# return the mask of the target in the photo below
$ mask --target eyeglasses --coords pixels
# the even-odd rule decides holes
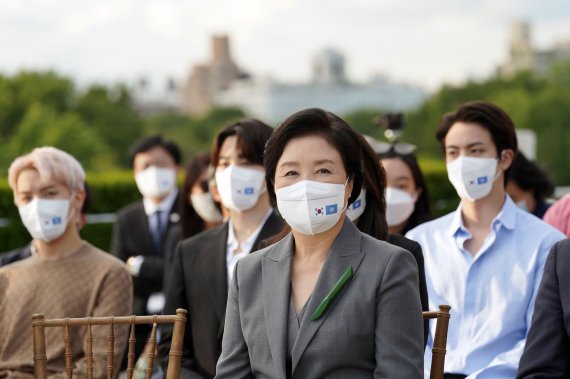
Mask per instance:
[[[383,155],[392,152],[398,155],[410,155],[416,150],[417,146],[412,144],[395,142],[393,143],[388,143],[380,141],[366,135],[365,138],[375,152],[376,154]]]

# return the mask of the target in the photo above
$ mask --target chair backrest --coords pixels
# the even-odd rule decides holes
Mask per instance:
[[[128,379],[132,379],[135,363],[135,324],[152,324],[152,331],[148,341],[150,347],[147,359],[146,378],[150,379],[156,356],[156,334],[157,324],[174,323],[173,334],[170,348],[166,379],[178,379],[180,372],[183,342],[187,311],[183,309],[177,309],[176,315],[133,316],[119,317],[99,317],[79,318],[45,319],[44,315],[35,314],[32,318],[34,356],[34,375],[36,379],[48,379],[45,328],[54,327],[63,327],[67,378],[71,379],[73,370],[71,351],[71,342],[69,328],[73,326],[86,326],[85,351],[87,378],[91,379],[93,375],[93,352],[92,348],[93,338],[91,327],[95,325],[108,325],[106,370],[108,379],[112,379],[116,363],[120,366],[121,362],[114,362],[114,325],[130,325],[130,333],[128,341],[128,360],[127,375]]]
[[[430,379],[443,379],[445,361],[448,327],[450,316],[450,305],[439,305],[439,311],[431,311],[423,312],[423,319],[436,319],[436,324],[435,335],[433,339],[431,368],[430,373]]]

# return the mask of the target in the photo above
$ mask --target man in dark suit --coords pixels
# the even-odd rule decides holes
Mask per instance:
[[[215,139],[212,155],[212,163],[216,170],[216,184],[224,207],[229,210],[230,217],[228,222],[183,241],[177,247],[166,295],[165,314],[173,314],[178,307],[190,311],[186,326],[180,377],[186,379],[213,378],[221,348],[228,288],[234,267],[238,260],[259,248],[262,241],[278,233],[283,225],[282,219],[273,213],[265,187],[265,172],[262,165],[264,144],[272,133],[272,128],[256,120],[243,120],[225,128]],[[165,324],[161,326],[161,338],[158,349],[163,369],[167,367],[169,349],[172,337],[172,327]]]
[[[111,253],[126,262],[133,278],[134,300],[132,313],[139,315],[161,313],[164,301],[163,293],[164,246],[168,230],[179,222],[178,207],[178,190],[176,186],[176,179],[181,159],[180,149],[172,142],[164,139],[160,136],[150,136],[137,141],[131,150],[131,161],[137,186],[144,198],[127,206],[117,212],[117,219],[113,229]],[[140,355],[144,346],[144,341],[149,329],[138,325],[136,356]]]
[[[555,244],[551,250],[544,268],[543,276],[536,299],[531,327],[527,337],[525,349],[520,361],[517,378],[524,379],[570,378],[570,282],[569,278],[570,270],[570,239],[566,239]]]

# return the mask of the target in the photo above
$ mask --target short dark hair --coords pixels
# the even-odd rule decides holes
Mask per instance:
[[[509,179],[515,182],[517,186],[526,191],[530,191],[537,202],[543,201],[554,193],[555,188],[554,183],[550,174],[546,169],[527,159],[525,155],[519,152],[515,158],[512,165],[512,171]]]
[[[256,164],[263,165],[263,154],[265,145],[273,131],[273,128],[259,120],[255,119],[245,119],[226,126],[216,137],[213,144],[211,159],[212,164],[215,168],[218,164],[220,150],[225,140],[231,136],[237,136],[237,144],[240,150],[241,155],[251,163]]]
[[[142,137],[134,143],[130,150],[130,156],[129,158],[131,167],[135,166],[134,165],[134,160],[136,155],[147,151],[155,147],[162,147],[173,159],[178,166],[181,161],[181,153],[179,147],[172,141],[165,139],[160,135],[154,135],[152,136]]]
[[[450,129],[456,122],[475,123],[488,130],[490,134],[498,154],[507,149],[513,150],[516,156],[518,149],[517,140],[514,123],[507,113],[497,106],[492,103],[485,101],[474,101],[465,103],[458,108],[455,112],[445,114],[442,119],[436,131],[436,137],[445,152],[445,138]],[[505,179],[507,178],[511,168],[505,171]]]
[[[431,208],[429,198],[429,193],[425,179],[415,155],[413,153],[407,154],[400,154],[391,149],[388,153],[382,154],[378,154],[378,159],[400,159],[410,170],[415,183],[416,188],[420,188],[421,190],[419,197],[417,198],[414,206],[414,210],[408,219],[402,230],[401,234],[405,234],[410,230],[421,224],[431,220],[432,219]]]
[[[348,177],[353,179],[353,188],[347,204],[351,204],[359,195],[363,177],[363,166],[361,148],[358,133],[339,117],[332,113],[318,108],[310,108],[295,113],[287,118],[272,134],[267,143],[264,156],[264,164],[266,172],[266,178],[267,190],[272,204],[276,205],[276,198],[274,186],[274,179],[277,165],[286,145],[291,139],[313,135],[320,136],[336,149],[341,157]]]

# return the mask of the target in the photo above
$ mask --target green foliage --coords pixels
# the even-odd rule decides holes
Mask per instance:
[[[378,139],[382,139],[381,134],[381,129],[379,126],[375,125],[376,119],[383,112],[379,110],[369,109],[363,109],[351,112],[342,116],[345,121],[350,125],[361,133],[367,135],[371,136]]]
[[[234,108],[214,108],[204,116],[199,118],[194,119],[184,115],[170,113],[160,114],[146,120],[145,131],[145,135],[160,134],[178,143],[182,151],[184,156],[189,157],[198,152],[210,151],[214,138],[221,129],[228,124],[239,120],[246,116],[240,109]]]
[[[14,133],[19,123],[27,112],[29,106],[36,103],[40,103],[58,112],[64,112],[69,106],[73,99],[73,84],[69,79],[61,77],[51,71],[49,72],[22,72],[12,77],[0,76],[0,136],[4,141]]]
[[[141,135],[144,121],[139,117],[131,106],[131,99],[126,87],[119,85],[112,88],[108,88],[95,84],[77,98],[73,111],[85,122],[89,129],[98,134],[106,146],[104,153],[107,159],[125,167],[128,163],[128,147],[133,143],[134,139]]]
[[[77,115],[70,113],[58,114],[52,109],[38,103],[34,103],[28,109],[14,134],[7,145],[3,155],[9,163],[23,152],[27,152],[38,146],[48,145],[59,148],[73,155],[86,169],[103,169],[109,166],[111,160],[107,159],[105,146],[98,135],[93,130],[89,129]]]

